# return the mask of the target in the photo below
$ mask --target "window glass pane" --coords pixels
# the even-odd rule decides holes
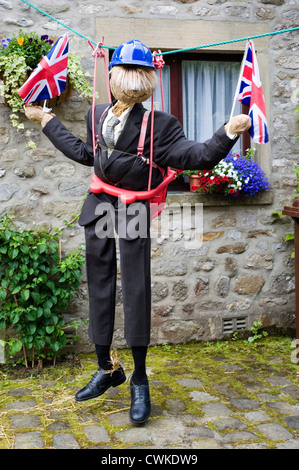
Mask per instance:
[[[170,113],[170,66],[165,64],[162,70],[162,86],[163,90],[164,104],[165,112]],[[154,104],[155,110],[162,111],[161,88],[160,83],[160,75],[157,69],[158,84],[154,94]],[[151,97],[143,103],[143,104],[146,109],[151,110]]]
[[[183,125],[187,138],[201,142],[209,139],[216,130],[222,125],[229,120],[238,79],[240,68],[240,64],[235,62],[215,61],[205,61],[183,60],[182,65],[183,108]],[[241,140],[240,138],[233,148],[233,152],[240,152],[241,148]],[[237,102],[235,108],[234,115],[241,114],[241,103]]]

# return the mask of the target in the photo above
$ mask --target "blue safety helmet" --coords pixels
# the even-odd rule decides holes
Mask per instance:
[[[153,64],[153,57],[151,52],[147,46],[146,46],[137,39],[133,39],[120,45],[114,52],[109,65],[109,69],[116,65],[137,65],[155,68]]]

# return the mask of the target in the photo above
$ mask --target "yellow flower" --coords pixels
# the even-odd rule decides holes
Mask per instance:
[[[24,42],[24,38],[22,37],[21,37],[17,39],[18,44],[21,46],[22,46]]]

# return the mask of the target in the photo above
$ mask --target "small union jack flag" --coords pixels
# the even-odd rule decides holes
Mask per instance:
[[[243,64],[243,68],[241,72],[241,80],[237,98],[237,100],[249,106],[249,115],[252,120],[252,125],[249,131],[251,137],[254,142],[262,144],[268,142],[269,138],[268,136],[267,125],[265,102],[263,93],[261,80],[256,56],[254,46],[252,41],[250,41],[247,46],[245,53]]]
[[[17,92],[24,101],[26,105],[33,102],[49,99],[59,95],[65,90],[67,74],[68,52],[68,46],[69,40],[67,35],[65,34],[58,39],[46,56],[44,56],[30,76],[29,78]]]

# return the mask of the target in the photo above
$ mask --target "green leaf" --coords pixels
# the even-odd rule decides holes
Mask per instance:
[[[7,292],[5,288],[0,288],[0,301],[4,301],[6,298]]]
[[[12,296],[13,295],[17,293],[21,290],[21,286],[18,286],[14,288],[11,292]]]
[[[27,326],[28,333],[29,332],[32,336],[35,332],[37,327],[36,328],[36,324],[32,323],[29,323]]]
[[[55,327],[50,325],[51,326],[46,326],[46,331],[49,335],[50,334],[54,331]]]
[[[21,245],[20,250],[21,248],[21,250],[24,254],[28,254],[29,253],[29,249],[28,245]]]
[[[294,239],[294,234],[286,234],[285,237],[285,241],[292,240]]]
[[[9,341],[9,351],[11,355],[14,355],[21,350],[23,345],[22,346],[22,341],[13,339]]]
[[[21,296],[24,301],[27,301],[30,295],[30,291],[26,289],[21,292]]]

